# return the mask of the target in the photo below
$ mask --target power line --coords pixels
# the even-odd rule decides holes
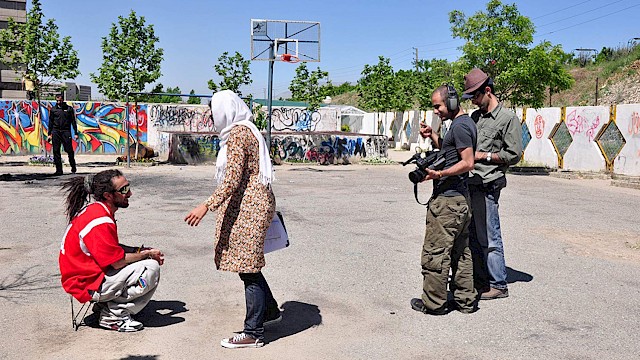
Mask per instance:
[[[541,18],[551,15],[556,14],[565,10],[567,10],[571,8],[576,7],[585,3],[592,1],[593,0],[586,0],[574,5],[569,6],[552,12],[542,15],[536,17],[531,19],[531,20],[535,20]]]
[[[542,36],[551,34],[565,30],[571,28],[591,22],[606,17],[625,11],[632,8],[640,6],[640,4],[636,4],[611,13],[582,22],[569,26],[559,29],[542,34],[536,36]]]
[[[611,3],[580,13],[574,15],[571,17],[576,17],[595,11],[612,5],[623,1],[624,0],[619,0]],[[543,27],[557,23],[566,21],[569,18],[565,18],[563,19],[562,19],[545,24],[537,26],[538,28]]]

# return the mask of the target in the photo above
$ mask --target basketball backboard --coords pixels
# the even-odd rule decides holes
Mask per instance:
[[[290,55],[296,57],[303,62],[320,62],[320,22],[302,21],[275,20],[251,19],[251,60],[274,61],[283,61],[283,54]],[[274,46],[274,55],[272,59],[270,50],[270,46]],[[289,59],[286,55],[284,58]]]

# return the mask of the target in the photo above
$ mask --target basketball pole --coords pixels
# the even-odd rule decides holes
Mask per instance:
[[[271,122],[272,111],[273,73],[275,58],[274,47],[275,45],[273,41],[270,46],[269,59],[268,87],[268,109],[266,138],[267,148],[269,152],[271,148],[271,132],[272,120]]]

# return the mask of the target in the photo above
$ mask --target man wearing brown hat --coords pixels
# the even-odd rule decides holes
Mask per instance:
[[[474,169],[470,174],[469,185],[473,218],[471,223],[469,240],[473,258],[475,288],[479,291],[481,300],[495,299],[508,297],[507,276],[499,215],[499,199],[501,191],[506,185],[506,172],[508,167],[518,162],[522,153],[522,129],[520,121],[514,112],[504,107],[494,93],[493,80],[480,69],[474,68],[465,77],[464,99],[469,99],[479,108],[470,115],[476,123],[478,132]]]

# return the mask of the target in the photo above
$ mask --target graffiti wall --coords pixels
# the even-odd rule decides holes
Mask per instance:
[[[220,141],[217,134],[171,134],[169,147],[168,160],[173,163],[182,164],[191,164],[212,163],[216,160],[220,147],[219,143]]]
[[[543,109],[526,109],[526,123],[530,133],[530,139],[524,151],[524,159],[529,162],[539,165],[555,168],[558,166],[558,157],[555,151],[552,143],[549,137],[554,126],[560,119],[561,115],[561,108],[545,108]]]
[[[384,136],[368,135],[364,136],[350,135],[343,136],[343,135],[315,133],[317,134],[294,135],[282,134],[272,136],[271,153],[275,163],[279,163],[284,161],[295,162],[301,162],[305,161],[316,162],[323,165],[336,164],[347,164],[351,163],[354,157],[364,158],[381,157],[386,157],[388,142]]]
[[[346,136],[319,133],[307,134],[275,133],[272,137],[271,155],[276,165],[285,162],[310,162],[324,165],[335,164],[349,164],[356,158],[387,157],[387,143],[383,136]],[[169,161],[177,163],[195,164],[211,162],[215,162],[219,149],[219,138],[214,134],[172,134],[171,139]]]
[[[568,170],[595,171],[601,170],[606,168],[606,164],[603,155],[594,140],[602,126],[608,122],[609,116],[609,108],[600,106],[598,107],[593,106],[591,107],[567,107],[565,118],[566,125],[573,139],[567,151],[564,156],[564,164],[563,168]]]
[[[148,104],[148,110],[150,127],[148,133],[148,144],[159,154],[161,159],[164,160],[168,157],[170,152],[178,150],[170,148],[172,133],[211,133],[216,131],[211,116],[210,106],[204,105],[165,104]]]
[[[272,108],[272,131],[295,131],[293,132],[303,131],[321,132],[326,131],[339,131],[341,122],[338,108],[328,107],[323,107],[315,111],[309,111],[304,108],[298,107],[284,107],[276,107]],[[266,114],[268,110],[266,106],[261,108]]]
[[[77,153],[92,154],[121,154],[125,152],[128,138],[131,145],[136,143],[147,144],[147,105],[139,105],[137,111],[131,106],[128,133],[126,123],[126,109],[124,105],[111,103],[89,102],[68,102],[74,109],[77,121],[79,139],[73,142],[74,149]],[[16,101],[0,100],[0,154],[14,155],[25,154],[38,154],[51,151],[51,144],[46,141],[49,134],[49,110],[56,104],[52,102],[41,102],[39,107],[36,101]]]
[[[636,176],[640,176],[640,105],[618,105],[616,111],[616,123],[626,142],[620,153],[614,163],[614,173]]]

